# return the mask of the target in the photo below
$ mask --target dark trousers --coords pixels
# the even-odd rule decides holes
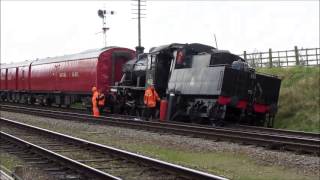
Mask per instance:
[[[152,107],[154,108],[147,108],[146,107],[145,112],[144,116],[146,120],[155,119],[156,107]]]

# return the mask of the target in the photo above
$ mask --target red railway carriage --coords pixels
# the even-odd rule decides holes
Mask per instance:
[[[31,64],[31,68],[30,91],[42,91],[40,92],[49,91],[55,91],[73,93],[91,93],[91,88],[95,86],[103,91],[109,90],[109,86],[114,84],[115,81],[120,81],[122,74],[122,66],[125,62],[134,57],[134,51],[124,48],[111,47],[103,49],[86,51],[82,53],[64,56],[33,61]]]
[[[12,91],[17,91],[23,89],[23,90],[27,90],[28,88],[28,84],[27,86],[28,80],[28,76],[30,63],[29,61],[25,61],[25,62],[14,63],[10,64],[5,64],[1,65],[1,90]]]
[[[18,66],[17,81],[17,90],[22,91],[28,91],[29,89],[30,83],[29,85],[30,68],[30,62],[29,62],[25,64],[19,67]]]
[[[12,68],[7,68],[7,90],[11,90],[12,91],[17,90],[17,85],[18,87],[17,81],[18,71],[18,67],[10,67]]]
[[[1,65],[1,86],[0,91],[1,97],[6,96],[7,99],[16,101],[15,100],[19,99],[19,93],[16,92],[28,91],[29,74],[30,62],[26,61],[24,62]]]
[[[89,50],[81,53],[43,59],[38,59],[28,63],[29,64],[24,63],[13,65],[7,65],[1,68],[1,88],[2,99],[7,95],[6,91],[14,90],[13,96],[16,97],[14,101],[27,102],[32,103],[37,102],[41,104],[49,104],[54,103],[60,105],[65,104],[67,106],[77,101],[88,102],[91,94],[91,89],[94,85],[103,92],[107,93],[110,87],[122,78],[122,65],[135,56],[135,51],[126,48],[116,47],[107,47],[102,49]]]
[[[4,65],[1,65],[0,74],[1,79],[0,80],[0,90],[2,91],[7,89],[7,74],[6,76],[7,70],[4,68],[1,67]]]

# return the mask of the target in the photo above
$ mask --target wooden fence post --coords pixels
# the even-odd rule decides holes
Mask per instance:
[[[260,51],[260,66],[263,67],[262,57],[262,53]]]
[[[300,65],[299,58],[299,54],[297,46],[294,46],[295,53],[296,65]]]
[[[273,49],[269,48],[269,68],[272,68],[273,64],[272,66],[272,50]]]

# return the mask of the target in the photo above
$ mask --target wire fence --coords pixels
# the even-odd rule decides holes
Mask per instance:
[[[308,48],[304,49],[304,48],[299,49],[296,45],[293,50],[276,51],[272,51],[271,47],[268,52],[263,52],[247,53],[245,50],[244,53],[240,55],[243,58],[253,67],[281,67],[302,66],[319,66],[320,62],[320,48]]]

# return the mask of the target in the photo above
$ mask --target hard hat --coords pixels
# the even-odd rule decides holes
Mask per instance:
[[[94,87],[92,87],[92,92],[97,91],[97,89],[94,85]]]

